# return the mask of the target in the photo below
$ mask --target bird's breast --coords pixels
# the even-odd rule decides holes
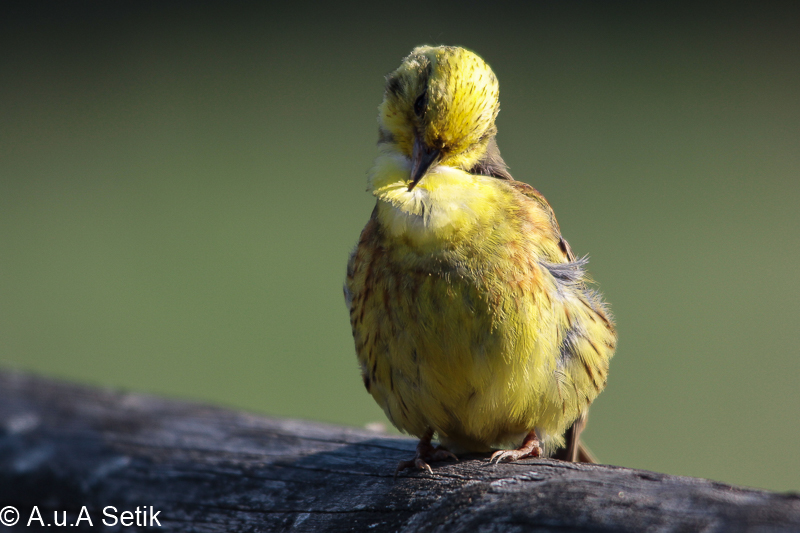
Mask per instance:
[[[389,238],[398,239],[422,251],[454,246],[463,241],[488,230],[502,231],[503,210],[508,207],[510,194],[502,188],[495,178],[472,175],[458,169],[441,165],[433,169],[409,192],[409,170],[407,161],[399,157],[387,157],[378,161],[372,175],[371,184],[373,193],[378,199],[378,217]]]

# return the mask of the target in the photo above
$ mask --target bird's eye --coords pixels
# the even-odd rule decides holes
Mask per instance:
[[[424,114],[426,105],[426,92],[423,92],[416,100],[414,104],[414,111],[417,116],[421,118]]]

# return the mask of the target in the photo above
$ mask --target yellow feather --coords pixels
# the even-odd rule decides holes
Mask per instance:
[[[455,47],[418,47],[389,78],[379,117],[381,132],[380,154],[370,175],[370,189],[378,202],[349,261],[346,284],[356,350],[366,387],[396,427],[422,438],[432,429],[443,443],[457,450],[486,451],[494,447],[515,447],[533,429],[548,450],[563,445],[563,434],[603,389],[616,342],[613,323],[600,297],[587,287],[582,262],[575,262],[546,200],[525,184],[473,171],[494,156],[487,151],[496,131],[494,123],[499,108],[497,81],[489,66],[474,53]],[[415,143],[439,157],[417,184],[411,178]]]

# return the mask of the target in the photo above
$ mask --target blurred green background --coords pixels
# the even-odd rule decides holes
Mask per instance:
[[[457,44],[471,48],[493,65],[501,83],[498,142],[515,178],[534,184],[549,199],[575,252],[592,256],[590,268],[618,319],[620,342],[606,391],[593,406],[586,440],[604,462],[779,490],[800,490],[800,349],[800,49],[798,9],[792,4],[705,4],[704,8],[652,3],[568,2],[487,8],[487,3],[394,3],[389,7],[324,4],[273,5],[232,2],[67,2],[23,5],[0,18],[0,365],[82,382],[205,401],[271,414],[358,425],[386,419],[361,385],[342,295],[343,267],[374,202],[365,191],[367,171],[376,153],[376,108],[382,97],[383,79],[416,44]]]

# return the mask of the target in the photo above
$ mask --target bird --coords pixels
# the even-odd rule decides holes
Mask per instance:
[[[553,210],[543,195],[527,183],[513,179],[496,142],[499,95],[498,79],[487,63],[474,52],[458,46],[417,46],[387,78],[378,117],[378,155],[369,173],[368,190],[376,199],[375,207],[347,262],[344,292],[363,384],[397,429],[419,438],[414,458],[399,462],[396,473],[406,469],[432,470],[429,463],[457,458],[457,454],[493,452],[489,460],[499,463],[548,456],[571,461],[594,462],[593,456],[578,440],[591,404],[606,385],[610,360],[616,348],[617,336],[612,314],[586,271],[587,257],[577,258],[562,235]]]

